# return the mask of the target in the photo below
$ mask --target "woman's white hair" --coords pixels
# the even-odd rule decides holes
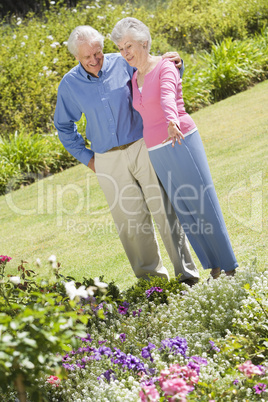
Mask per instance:
[[[152,42],[150,32],[148,27],[144,23],[139,20],[135,18],[128,17],[119,21],[115,26],[111,34],[111,39],[116,45],[126,36],[130,36],[132,39],[142,43],[146,42],[148,50],[150,52],[151,42]]]
[[[83,26],[77,26],[72,32],[69,37],[68,42],[68,49],[72,55],[76,57],[78,53],[78,49],[79,45],[86,42],[90,44],[91,43],[99,43],[103,49],[104,41],[104,37],[95,29],[90,26],[86,25],[81,25]]]

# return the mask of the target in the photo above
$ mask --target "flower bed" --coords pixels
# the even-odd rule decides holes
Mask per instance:
[[[121,401],[129,402],[133,401],[265,401],[268,397],[268,329],[267,325],[268,309],[268,271],[259,274],[252,266],[239,269],[235,277],[226,277],[223,273],[218,280],[198,284],[191,288],[173,279],[168,282],[160,278],[153,278],[149,281],[140,280],[124,293],[113,283],[105,284],[102,278],[84,279],[83,283],[77,283],[74,278],[64,278],[60,273],[60,264],[50,258],[52,279],[48,282],[36,278],[33,270],[27,270],[24,262],[20,267],[19,275],[16,280],[5,275],[4,268],[8,261],[0,256],[2,262],[1,299],[0,388],[5,395],[2,399],[7,402],[14,401],[15,395],[21,396],[16,380],[19,376],[26,401],[36,401],[37,396],[49,401],[90,401],[94,402]],[[16,323],[17,338],[24,333],[23,340],[28,339],[28,363],[14,357],[12,332],[13,328]],[[43,311],[47,317],[39,331],[31,332],[30,327],[41,323],[40,316],[35,315],[33,305],[48,309]],[[42,330],[48,340],[45,349],[40,342]],[[25,316],[34,318],[25,323]],[[55,333],[50,333],[52,326]]]

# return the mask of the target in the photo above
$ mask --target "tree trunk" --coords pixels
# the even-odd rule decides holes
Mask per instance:
[[[27,402],[26,399],[26,391],[23,380],[23,376],[24,375],[20,374],[16,377],[14,384],[17,391],[19,401],[22,402]]]

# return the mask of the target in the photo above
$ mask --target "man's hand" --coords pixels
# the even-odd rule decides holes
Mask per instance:
[[[182,64],[182,62],[181,58],[177,52],[169,52],[165,53],[162,57],[163,58],[167,58],[171,60],[169,61],[174,61],[177,68],[181,68]]]
[[[94,155],[90,160],[87,166],[95,173],[96,171],[95,170],[95,166]]]

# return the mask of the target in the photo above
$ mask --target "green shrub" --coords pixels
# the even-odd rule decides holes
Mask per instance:
[[[135,305],[138,301],[143,302],[147,300],[152,301],[157,305],[161,303],[167,303],[167,300],[170,293],[177,294],[181,292],[186,287],[178,281],[178,278],[171,279],[168,281],[167,279],[155,276],[154,277],[150,276],[148,280],[142,278],[138,279],[137,283],[128,289],[123,295],[125,300],[127,300],[131,305]],[[160,291],[154,291],[148,296],[145,292],[153,288],[157,288],[162,290]]]
[[[56,136],[51,136],[47,135],[43,136],[39,134],[25,134],[25,129],[6,139],[2,139],[0,143],[0,151],[2,158],[0,165],[0,194],[3,194],[7,191],[14,190],[18,188],[22,185],[28,184],[51,173],[58,172],[78,163],[64,148]]]
[[[210,52],[206,52],[203,56],[205,62],[207,63],[208,77],[213,86],[211,93],[212,101],[213,103],[228,97],[244,90],[256,81],[264,79],[267,75],[265,71],[267,58],[263,53],[263,49],[255,45],[257,41],[249,40],[240,42],[227,38],[220,43],[213,45]]]
[[[208,49],[216,42],[220,42],[226,37],[230,37],[241,40],[246,39],[248,35],[260,31],[263,27],[267,25],[268,11],[268,5],[266,0],[250,0],[246,2],[239,0],[233,0],[228,2],[215,0],[209,0],[204,3],[196,0],[171,0],[166,9],[159,8],[157,15],[157,19],[154,20],[154,34],[160,27],[162,33],[168,38],[168,42],[173,46],[178,46],[189,53],[195,50]]]

